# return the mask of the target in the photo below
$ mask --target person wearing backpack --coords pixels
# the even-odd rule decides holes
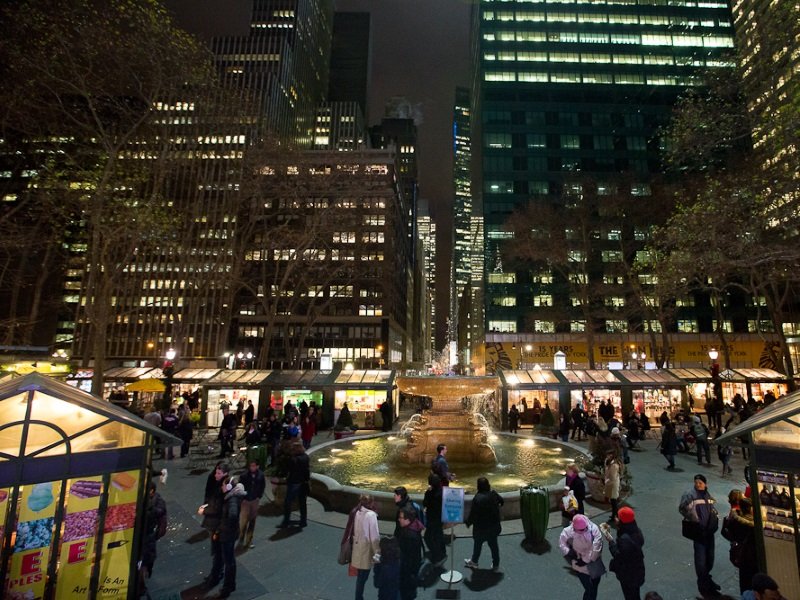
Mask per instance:
[[[702,465],[702,457],[705,456],[706,465],[711,465],[710,450],[710,446],[708,437],[709,431],[708,427],[702,423],[699,416],[694,416],[693,421],[692,432],[695,438],[697,463]]]
[[[420,521],[423,527],[426,525],[423,511],[421,506],[410,498],[408,495],[407,489],[403,486],[398,486],[393,490],[395,504],[397,508],[395,523],[394,537],[398,537],[400,531],[400,527],[398,520],[401,510],[408,508],[413,508],[417,513],[417,517]]]
[[[715,500],[708,490],[706,477],[702,474],[695,474],[693,487],[683,494],[678,509],[683,518],[682,529],[682,535],[693,541],[694,561],[698,590],[704,598],[720,598],[720,587],[713,579],[711,573],[714,565],[715,555],[715,533],[719,526],[719,519],[715,504]]]

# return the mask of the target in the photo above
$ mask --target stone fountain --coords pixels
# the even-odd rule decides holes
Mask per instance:
[[[497,387],[497,378],[491,377],[399,377],[397,383],[401,391],[414,395],[431,397],[432,408],[423,415],[415,415],[405,427],[408,444],[403,453],[403,459],[410,463],[430,463],[436,455],[436,446],[442,443],[448,446],[447,461],[485,464],[496,462],[496,454],[489,441],[489,426],[482,414],[474,410],[476,402],[489,398],[493,400]]]

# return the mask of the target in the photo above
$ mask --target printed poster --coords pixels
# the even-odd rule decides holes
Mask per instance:
[[[96,597],[100,599],[109,598],[123,598],[127,596],[130,583],[129,578],[131,570],[134,532],[136,516],[140,471],[135,470],[111,474],[108,492],[108,501],[104,525],[103,547],[100,556],[99,584]]]
[[[11,491],[8,487],[4,489],[0,489],[0,548],[2,548],[5,532],[5,527]]]
[[[54,529],[54,519],[62,481],[56,481],[24,486],[20,488],[16,534],[7,578],[6,597],[10,600],[21,600],[29,598],[39,598],[43,597]]]
[[[464,523],[464,488],[445,486],[441,488],[443,493],[442,504],[442,523]]]
[[[102,476],[75,479],[68,481],[62,534],[59,555],[60,559],[56,585],[56,597],[60,599],[83,599],[88,596],[98,530],[99,516],[98,512],[103,489]]]

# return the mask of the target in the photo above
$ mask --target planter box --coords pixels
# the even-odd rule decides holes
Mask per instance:
[[[593,472],[586,472],[586,482],[590,496],[594,501],[602,503],[608,503],[608,500],[605,495],[604,490],[604,479],[599,473]]]
[[[341,430],[339,431],[334,431],[334,439],[337,440],[353,436],[356,432],[352,430]]]

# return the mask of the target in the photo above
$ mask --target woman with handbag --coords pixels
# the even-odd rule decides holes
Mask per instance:
[[[750,588],[753,576],[759,571],[756,553],[756,547],[754,521],[752,510],[752,501],[748,498],[743,497],[739,500],[737,509],[732,509],[730,514],[726,519],[730,537],[728,538],[731,543],[729,557],[732,564],[738,569],[740,593],[743,593]]]
[[[357,577],[355,595],[355,600],[364,600],[364,588],[373,565],[373,557],[379,553],[380,536],[378,526],[377,514],[374,510],[374,501],[371,495],[362,494],[359,499],[359,503],[353,512],[352,554],[349,566],[357,571]]]
[[[584,515],[578,514],[573,517],[572,523],[563,530],[559,539],[559,546],[563,556],[567,559],[573,571],[575,571],[584,589],[583,600],[596,600],[599,586],[600,578],[607,571],[602,561],[603,537],[599,528]]]

